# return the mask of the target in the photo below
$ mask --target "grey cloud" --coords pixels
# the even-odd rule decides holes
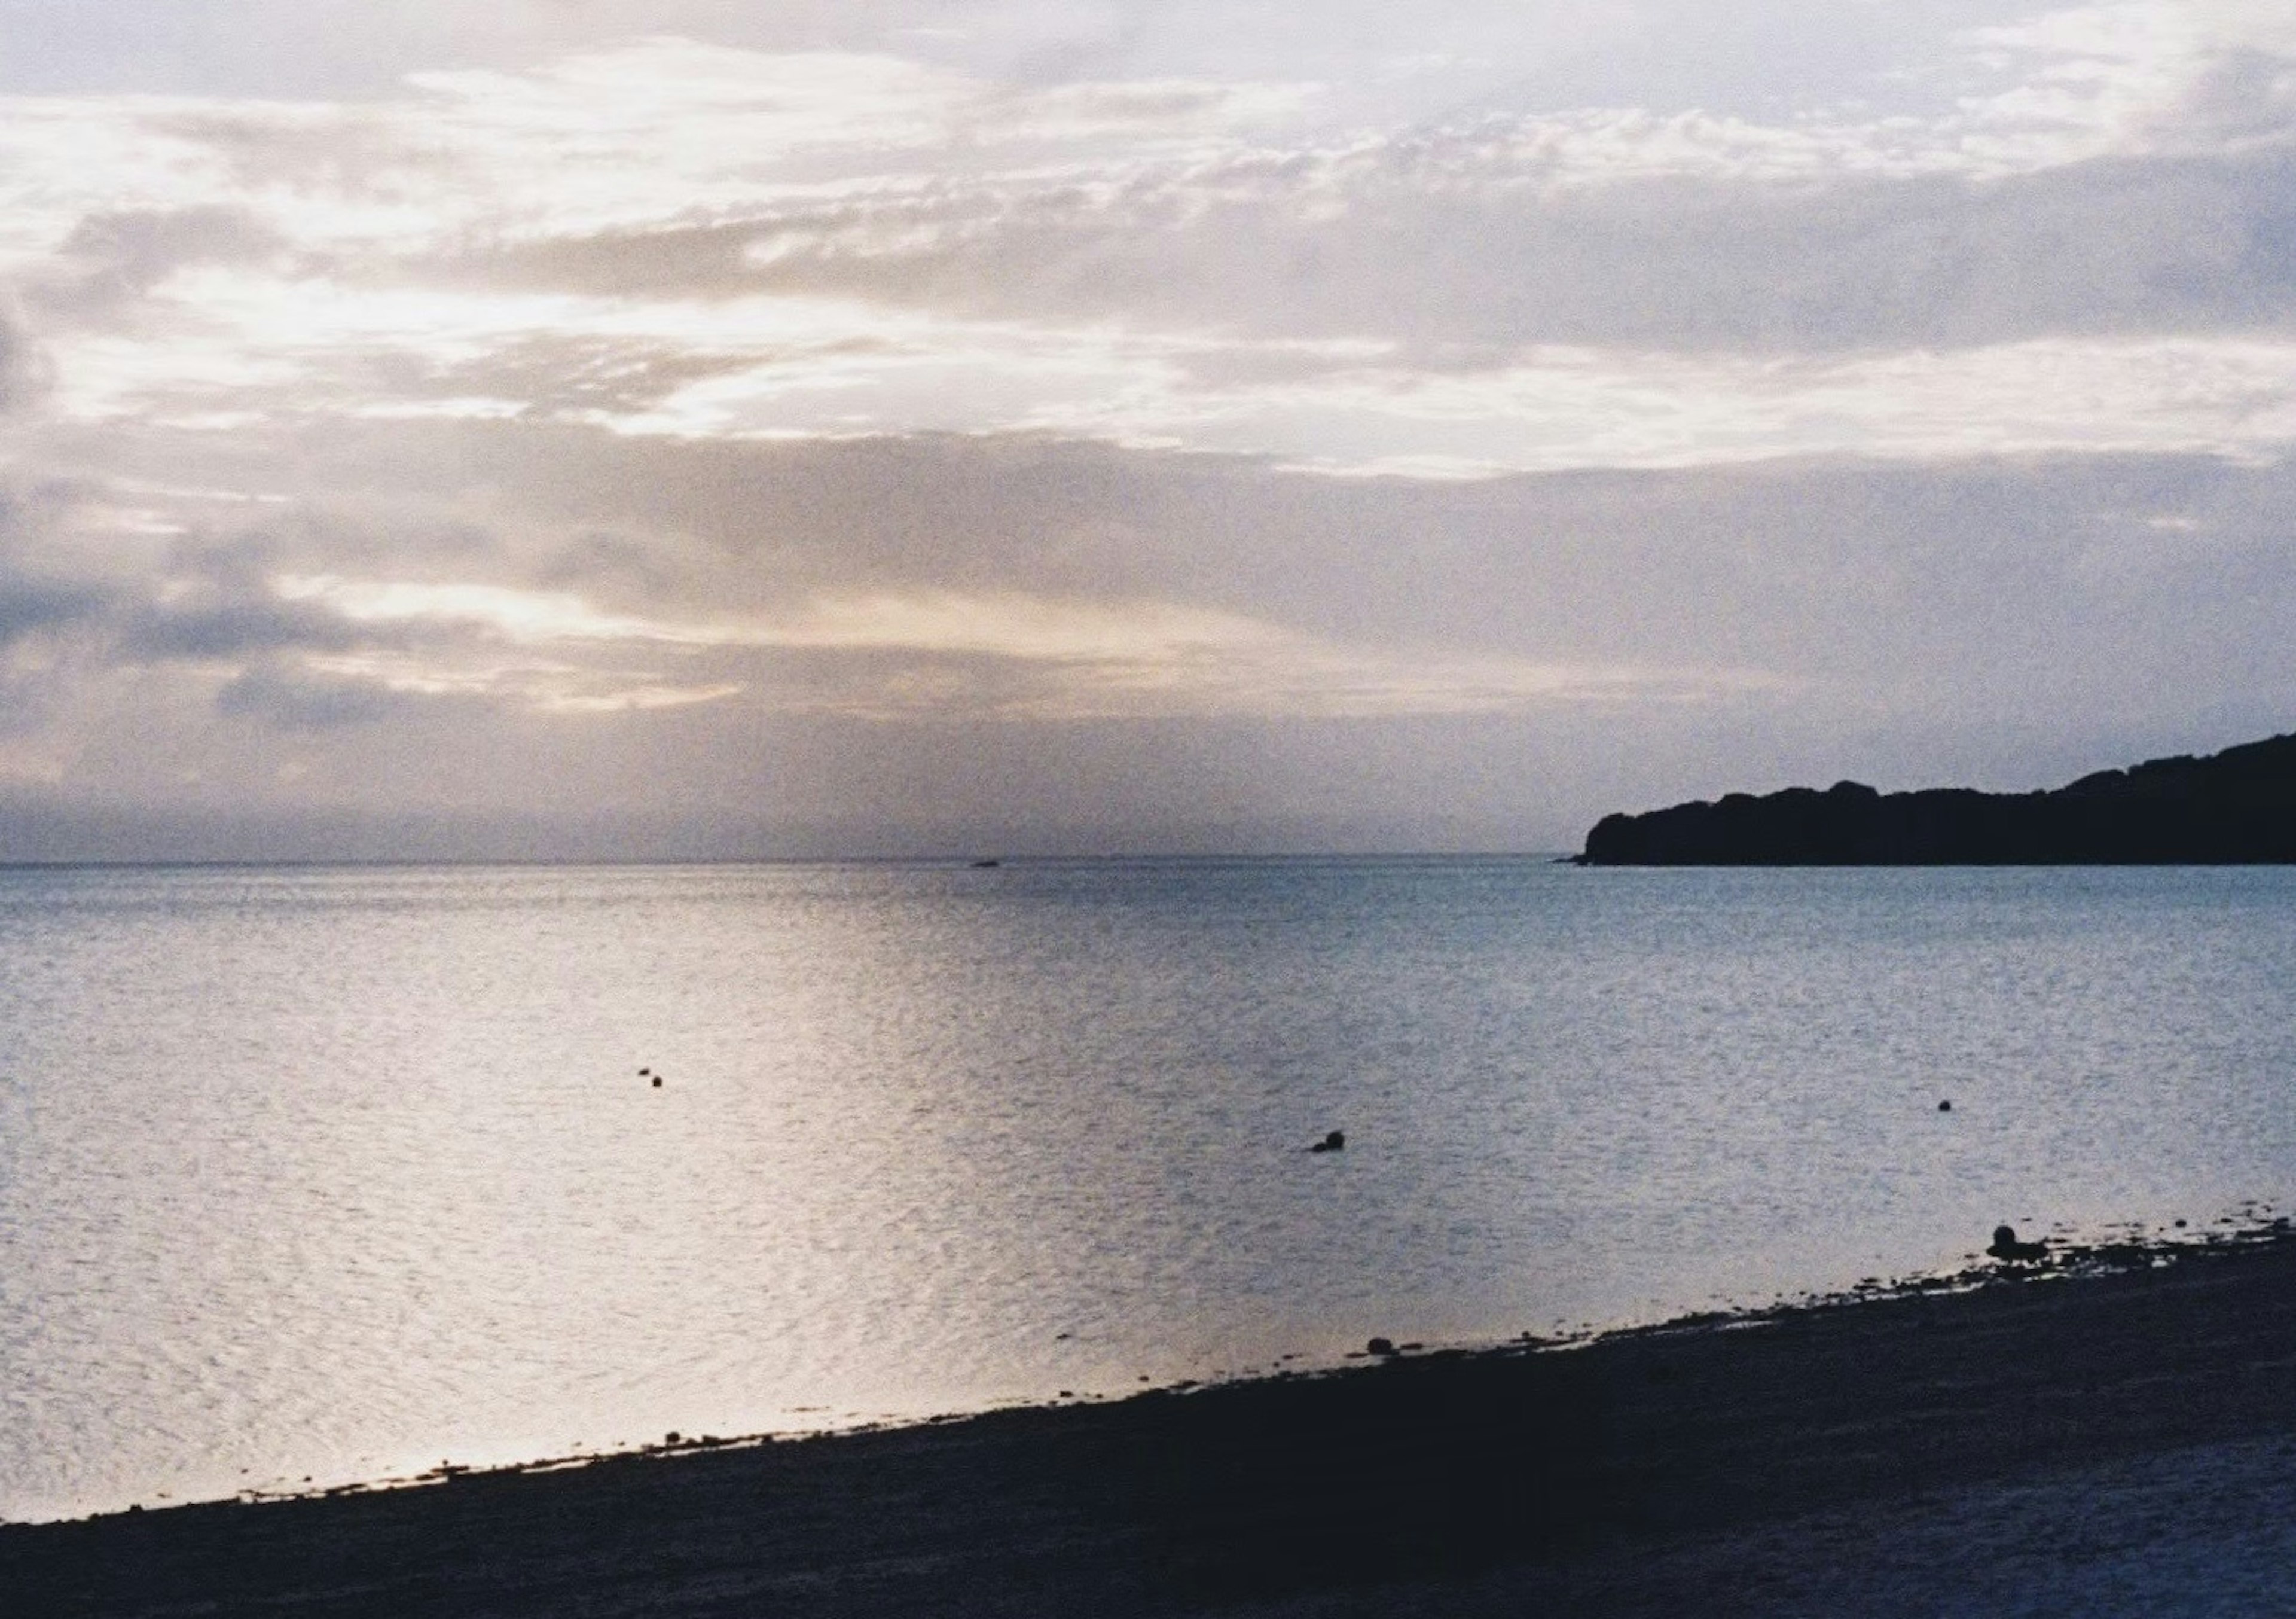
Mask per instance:
[[[1848,714],[1966,712],[1971,727],[2056,704],[2106,725],[2237,701],[2259,713],[2296,695],[2280,649],[2296,616],[2295,471],[2177,457],[1895,466],[1823,461],[1706,472],[1578,473],[1450,486],[1286,475],[1244,458],[1154,456],[1061,441],[933,439],[734,445],[631,440],[597,431],[499,424],[405,425],[302,440],[315,474],[353,485],[396,475],[406,494],[450,509],[473,493],[523,516],[535,536],[499,577],[583,592],[604,607],[670,616],[779,612],[824,595],[945,591],[1186,603],[1406,657],[1416,652],[1759,670],[1800,684],[1796,701]]]
[[[207,537],[177,544],[162,574],[131,603],[123,603],[111,617],[112,655],[125,662],[226,662],[293,649],[341,652],[371,639],[336,615],[311,604],[279,600],[270,587],[268,578],[298,553],[296,546],[261,529],[226,537]]]
[[[244,545],[191,548],[165,581],[108,571],[70,541],[65,519],[92,489],[59,484],[25,495],[0,496],[0,653],[36,640],[44,644],[41,657],[0,669],[0,700],[6,711],[0,734],[35,731],[70,705],[74,694],[102,682],[111,671],[159,663],[229,663],[282,652],[341,649],[366,640],[337,618],[270,599],[255,572],[257,551]],[[225,688],[224,712],[266,712],[308,724],[323,712],[354,718],[381,709],[348,703],[348,694],[299,693],[286,675],[259,668]]]
[[[266,100],[250,103],[218,102],[162,104],[135,120],[150,135],[192,147],[217,169],[229,194],[258,197],[296,194],[388,206],[401,205],[429,185],[448,186],[468,178],[467,161],[453,146],[379,103],[357,101],[285,103]]]
[[[37,636],[70,636],[69,646],[41,662],[45,688],[99,680],[107,671],[185,666],[235,671],[215,700],[218,711],[300,728],[375,720],[422,701],[366,680],[315,674],[299,666],[303,657],[365,653],[455,654],[488,643],[484,627],[439,621],[358,623],[315,601],[282,599],[274,575],[356,555],[400,576],[450,555],[468,561],[490,553],[491,542],[472,523],[441,521],[406,525],[404,542],[378,545],[371,530],[316,509],[233,534],[184,542],[149,573],[109,570],[74,543],[67,520],[75,507],[104,491],[99,481],[0,500],[0,652]]]
[[[32,635],[81,624],[97,618],[116,599],[114,592],[101,584],[45,578],[0,570],[0,647],[9,646]]]
[[[725,443],[628,437],[598,429],[553,424],[406,423],[387,428],[327,426],[303,434],[299,449],[313,479],[449,511],[475,497],[516,512],[538,532],[521,560],[494,558],[507,578],[560,588],[605,587],[608,604],[633,609],[752,611],[787,606],[824,591],[920,587],[1121,596],[1168,585],[1199,543],[1177,510],[1270,483],[1261,467],[1210,457],[1157,457],[1064,440],[924,435],[836,441]]]
[[[48,316],[83,321],[102,318],[145,294],[176,270],[193,264],[248,262],[278,251],[281,244],[275,234],[243,210],[213,206],[170,210],[129,210],[93,214],[77,225],[29,293]]]
[[[2241,325],[2290,309],[2290,280],[2253,246],[2296,202],[2296,168],[2278,155],[2231,162],[2199,159],[2106,160],[1983,185],[1951,178],[1855,180],[1812,187],[1653,179],[1575,194],[1418,193],[1400,160],[1358,210],[1327,225],[1226,210],[1197,230],[1194,246],[1214,281],[1207,297],[1253,313],[1263,328],[1398,334],[1497,346],[1547,341],[1808,349],[1917,343],[1980,343],[2054,333],[2148,330]],[[1406,297],[1415,315],[1384,321],[1382,305]]]
[[[900,842],[944,811],[993,821],[992,757],[1012,815],[1070,848],[1100,835],[1182,839],[1189,770],[1231,773],[1238,794],[1211,821],[1271,840],[1558,846],[1604,810],[1801,778],[2037,785],[2118,760],[2288,729],[2296,695],[2284,650],[2296,613],[2296,470],[2172,457],[1890,466],[1837,461],[1676,473],[1591,473],[1452,485],[1302,477],[1242,458],[1154,455],[1045,440],[911,439],[825,443],[688,444],[530,423],[314,424],[291,440],[298,475],[341,506],[254,524],[241,548],[178,555],[173,619],[143,588],[98,614],[128,649],[246,666],[221,720],[336,751],[377,803],[424,804],[439,771],[468,769],[504,812],[569,800],[630,807],[667,793],[722,819],[835,818],[849,849]],[[720,703],[625,716],[541,716],[521,701],[405,694],[305,666],[305,653],[453,656],[485,644],[476,626],[361,626],[269,615],[256,585],[268,570],[323,568],[357,578],[462,580],[572,591],[601,610],[705,622],[796,611],[815,598],[947,592],[1169,603],[1221,612],[1396,660],[1478,657],[1767,673],[1772,688],[1535,704],[1501,716],[1300,721],[1062,718],[1061,667],[922,649],[551,650],[608,691],[648,679],[745,688]],[[265,474],[286,445],[145,431],[89,441],[154,481]],[[1098,787],[1062,777],[1097,757]]]
[[[1251,157],[1226,170],[1142,174],[1119,185],[954,180],[894,195],[802,203],[753,220],[540,242],[447,267],[445,274],[595,292],[716,297],[758,291],[854,294],[971,315],[1142,319],[1261,337],[1390,337],[1454,363],[1538,341],[1806,350],[1882,345],[1985,343],[2046,334],[2231,329],[2296,316],[2296,155],[2277,146],[2228,157],[2194,154],[2103,159],[1990,182],[1942,176],[1770,181],[1668,177],[1554,191],[1511,172],[1503,137],[1467,134],[1403,137],[1341,159]]]
[[[665,545],[619,533],[594,530],[576,532],[551,547],[533,573],[536,585],[552,589],[610,588],[619,597],[654,603],[671,597],[676,574]]]
[[[53,491],[0,489],[0,736],[17,736],[37,730],[69,694],[81,675],[78,655],[85,641],[102,635],[102,627],[121,598],[113,583],[62,566],[42,547],[44,519],[56,497]]]
[[[94,214],[84,218],[62,246],[62,253],[117,277],[132,288],[142,290],[180,266],[196,262],[226,262],[257,256],[279,245],[275,234],[241,209],[210,206],[179,209],[122,210]]]
[[[122,626],[119,646],[121,654],[135,661],[217,661],[291,648],[335,652],[373,643],[379,637],[361,632],[335,615],[316,607],[261,598],[210,600],[194,604],[160,604],[144,607]]]
[[[100,620],[119,600],[118,588],[105,580],[60,567],[43,553],[41,529],[57,497],[53,490],[12,491],[0,489],[0,651],[37,635],[71,629]]]
[[[4,296],[0,296],[0,421],[24,411],[44,392],[49,378],[44,357],[22,323],[15,316]]]
[[[375,557],[389,557],[400,577],[466,579],[493,571],[504,555],[508,541],[484,516],[441,507],[435,502],[398,499],[390,489],[353,481],[324,489],[308,489],[291,502],[260,507],[254,516],[206,516],[195,535],[172,547],[166,563],[169,576],[192,587],[193,596],[217,590],[234,599],[264,599],[273,577],[283,572],[334,572],[364,575]],[[188,482],[197,472],[275,473],[279,456],[298,452],[275,440],[250,438],[242,461],[206,434],[193,434],[190,442],[206,439],[211,453],[204,467],[171,465],[170,479]],[[447,442],[438,446],[450,464],[455,460]],[[483,470],[466,466],[466,475],[483,480]]]
[[[423,701],[365,682],[318,677],[274,664],[263,664],[241,672],[218,690],[216,709],[225,716],[251,718],[286,730],[327,730],[343,727],[373,725],[402,714]]]
[[[2296,119],[2296,66],[2286,58],[2251,47],[2221,52],[2175,111],[2174,120],[2157,131],[2163,141],[2190,148],[2230,149],[2259,144],[2285,144]]]

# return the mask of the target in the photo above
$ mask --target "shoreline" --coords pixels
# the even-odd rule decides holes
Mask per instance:
[[[1014,1412],[1050,1412],[1252,1385],[1342,1377],[1397,1358],[1446,1359],[1571,1352],[1636,1336],[1757,1327],[1780,1316],[1922,1294],[1941,1294],[2166,1263],[2199,1251],[2254,1245],[2292,1235],[2292,1218],[2274,1215],[2275,1204],[2252,1199],[2206,1224],[2125,1222],[2085,1237],[2065,1224],[2050,1228],[2050,1258],[2044,1265],[2001,1265],[1968,1252],[1956,1264],[1887,1278],[1871,1277],[1835,1289],[1782,1293],[1760,1299],[1714,1303],[1669,1315],[1448,1340],[1400,1340],[1391,1358],[1361,1347],[1316,1360],[1298,1352],[1245,1368],[1049,1395],[1010,1394],[975,1404],[911,1413],[844,1412],[818,1424],[724,1434],[696,1432],[502,1460],[461,1462],[447,1459],[419,1470],[297,1487],[244,1486],[225,1494],[158,1498],[50,1517],[0,1518],[0,1530],[90,1523],[151,1511],[337,1499],[431,1487],[462,1479],[562,1473],[629,1459],[659,1459],[939,1426]]]
[[[0,1590],[14,1611],[98,1615],[214,1611],[558,1613],[657,1615],[782,1610],[842,1614],[1481,1612],[1559,1602],[1570,1613],[1791,1612],[1760,1593],[1887,1564],[1915,1608],[2000,1567],[2072,1557],[2103,1498],[2159,1521],[2112,1556],[2226,1534],[2239,1503],[2185,1525],[2166,1506],[2240,1476],[2261,1547],[2296,1501],[2296,1240],[2284,1219],[2184,1238],[2067,1247],[2044,1265],[1988,1266],[1759,1310],[1711,1312],[1567,1341],[1402,1354],[1345,1367],[791,1438],[710,1439],[484,1470],[450,1467],[393,1485],[0,1526]],[[2007,1491],[2024,1503],[1988,1562],[1981,1497]],[[1952,1556],[1890,1561],[1951,1524]],[[2095,1571],[2103,1552],[2057,1572]]]
[[[1654,1319],[1579,1326],[1546,1335],[1526,1330],[1508,1337],[1431,1343],[1406,1338],[1387,1355],[1365,1348],[1344,1352],[1335,1360],[1190,1377],[1116,1391],[1091,1391],[1046,1398],[1015,1395],[976,1406],[913,1416],[851,1415],[823,1426],[726,1435],[701,1434],[487,1465],[445,1462],[416,1473],[300,1490],[246,1490],[231,1496],[85,1514],[77,1518],[27,1522],[86,1522],[142,1510],[336,1498],[434,1486],[464,1477],[557,1474],[628,1459],[660,1459],[941,1426],[1015,1412],[1054,1412],[1222,1389],[1339,1377],[1408,1359],[1443,1360],[1572,1352],[1640,1337],[1756,1329],[1802,1312],[1845,1308],[1890,1299],[2081,1278],[2169,1265],[2194,1254],[2226,1252],[2296,1238],[2296,1219],[2270,1215],[2272,1204],[2251,1203],[2242,1212],[2202,1227],[2127,1225],[2112,1238],[2082,1241],[2051,1233],[2046,1261],[2010,1265],[1968,1253],[1957,1266],[1887,1278],[1874,1278],[1838,1290],[1782,1294],[1759,1303],[1727,1303]]]

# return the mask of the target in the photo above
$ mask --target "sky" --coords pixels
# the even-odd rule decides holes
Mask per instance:
[[[545,858],[1573,849],[1600,813],[1798,783],[2045,787],[2097,768],[2296,729],[2296,12],[2242,1],[2049,6],[1972,0],[0,0],[0,859]]]

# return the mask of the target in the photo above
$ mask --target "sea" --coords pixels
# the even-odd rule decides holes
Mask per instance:
[[[1436,1347],[1545,1337],[1813,1295],[1966,1265],[2002,1221],[2025,1234],[2201,1233],[2296,1204],[2296,871],[2288,868],[1586,870],[1529,857],[634,866],[0,869],[0,1518],[21,1521],[594,1454],[680,1437],[782,1434],[1343,1363],[1374,1336]]]

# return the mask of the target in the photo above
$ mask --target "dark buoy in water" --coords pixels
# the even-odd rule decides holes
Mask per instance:
[[[1992,1241],[1986,1251],[1988,1254],[1999,1260],[2021,1262],[2045,1258],[2046,1252],[2046,1242],[2022,1242],[2018,1239],[2013,1227],[2005,1224],[1995,1229]]]
[[[1344,1131],[1335,1130],[1331,1131],[1319,1142],[1311,1145],[1308,1150],[1311,1153],[1318,1154],[1344,1151],[1346,1139]]]
[[[1382,1336],[1375,1336],[1367,1341],[1366,1353],[1382,1358],[1394,1356],[1398,1352],[1394,1343]]]
[[[1953,1111],[1953,1105],[1950,1099],[1941,1099],[1938,1105],[1937,1111],[1940,1113],[1949,1113]]]

